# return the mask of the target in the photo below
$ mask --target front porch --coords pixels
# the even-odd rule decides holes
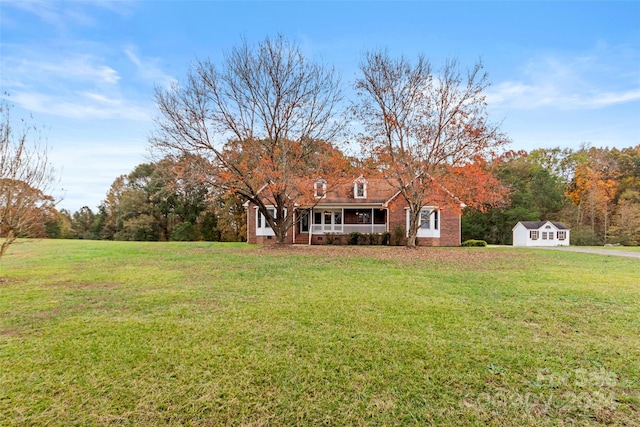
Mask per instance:
[[[315,236],[328,234],[337,235],[348,235],[354,232],[365,234],[381,234],[388,231],[388,214],[387,210],[373,207],[351,208],[344,208],[340,207],[328,208],[317,208],[298,211],[298,215],[302,215],[298,224],[298,235],[300,240],[304,234],[310,242],[322,241],[321,239],[309,239],[309,232]]]

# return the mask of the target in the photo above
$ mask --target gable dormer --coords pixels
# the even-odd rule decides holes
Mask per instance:
[[[353,190],[354,198],[359,199],[363,199],[367,197],[367,182],[365,178],[361,175],[354,182]]]

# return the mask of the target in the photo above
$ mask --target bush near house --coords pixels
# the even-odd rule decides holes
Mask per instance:
[[[485,247],[487,246],[487,242],[483,240],[479,240],[472,239],[464,241],[461,245],[464,247]]]

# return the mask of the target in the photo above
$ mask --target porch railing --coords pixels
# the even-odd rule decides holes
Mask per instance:
[[[385,224],[354,224],[332,225],[313,224],[312,231],[315,234],[331,233],[340,234],[349,234],[353,232],[368,233],[383,233],[387,231]]]

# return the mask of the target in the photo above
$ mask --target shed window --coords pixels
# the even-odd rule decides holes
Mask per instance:
[[[538,231],[539,230],[531,230],[530,233],[530,239],[533,240],[537,240],[539,236]]]

